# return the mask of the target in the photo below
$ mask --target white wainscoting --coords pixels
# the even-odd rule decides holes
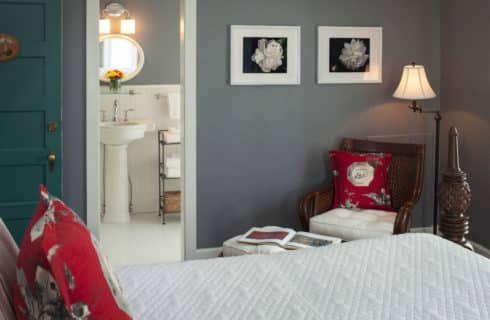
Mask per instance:
[[[128,148],[128,160],[129,174],[132,182],[133,214],[141,213],[158,212],[158,135],[158,130],[168,129],[172,127],[178,128],[181,120],[170,118],[170,104],[176,104],[176,108],[180,108],[180,85],[149,85],[143,86],[139,85],[129,86],[123,86],[124,91],[133,90],[138,94],[132,95],[101,95],[100,108],[106,112],[106,120],[112,120],[114,99],[118,98],[120,109],[120,119],[124,119],[124,110],[135,109],[135,111],[129,113],[129,120],[150,120],[156,123],[157,131],[146,133],[145,138],[134,142]],[[180,190],[179,180],[167,182],[166,187],[170,190]],[[172,148],[172,153],[179,153],[179,146]],[[103,181],[101,181],[102,199],[103,201]],[[107,91],[107,88],[102,88],[102,91]],[[104,155],[102,150],[102,160]]]

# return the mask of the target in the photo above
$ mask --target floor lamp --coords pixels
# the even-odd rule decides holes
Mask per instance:
[[[399,99],[411,101],[409,107],[413,112],[427,114],[433,114],[436,125],[435,150],[435,170],[433,204],[433,217],[434,221],[433,226],[433,233],[437,235],[438,217],[438,210],[437,191],[439,179],[439,158],[440,128],[440,124],[442,117],[439,111],[431,110],[426,109],[416,102],[420,100],[426,100],[436,98],[436,95],[429,82],[424,66],[413,63],[404,67],[400,83],[393,96]]]

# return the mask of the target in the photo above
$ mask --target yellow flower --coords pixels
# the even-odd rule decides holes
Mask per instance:
[[[122,79],[125,77],[125,73],[122,71],[115,69],[114,70],[110,70],[105,74],[105,78],[109,79],[110,80],[118,79]]]

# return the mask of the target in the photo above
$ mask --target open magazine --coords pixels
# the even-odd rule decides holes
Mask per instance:
[[[289,250],[304,248],[310,248],[321,247],[342,242],[341,238],[338,238],[320,235],[307,232],[297,232],[292,229],[269,226],[270,227],[256,228],[252,228],[244,235],[237,240],[240,242],[259,245],[262,244],[273,244]]]

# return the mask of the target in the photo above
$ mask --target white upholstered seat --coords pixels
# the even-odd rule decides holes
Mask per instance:
[[[316,216],[310,219],[310,232],[341,238],[346,241],[384,236],[393,234],[394,224],[398,213],[378,210],[363,210],[357,211],[340,208],[338,208]]]

